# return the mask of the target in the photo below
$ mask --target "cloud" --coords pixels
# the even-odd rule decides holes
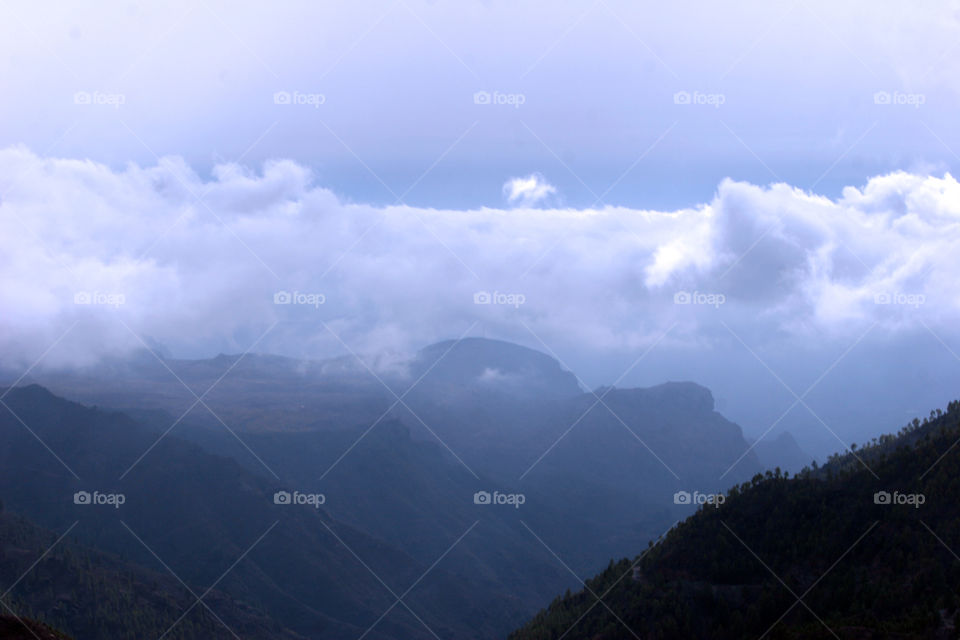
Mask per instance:
[[[755,343],[782,337],[848,340],[876,321],[890,333],[927,325],[949,341],[960,310],[960,266],[954,258],[960,242],[960,186],[954,178],[895,173],[879,176],[833,200],[783,184],[760,186],[725,179],[711,201],[671,212],[608,206],[598,209],[533,209],[519,217],[503,209],[446,210],[348,203],[314,182],[309,171],[292,161],[271,161],[258,170],[223,164],[204,180],[178,157],[118,170],[94,162],[42,157],[21,146],[0,151],[0,351],[6,364],[28,366],[58,339],[46,360],[79,365],[143,346],[140,340],[156,340],[178,355],[203,356],[245,350],[272,326],[256,349],[312,358],[344,352],[341,339],[355,351],[408,350],[473,329],[543,349],[540,340],[561,352],[570,344],[598,355],[645,349],[676,321],[665,349],[710,342],[722,320]],[[546,184],[535,177],[525,194],[548,193]],[[692,294],[688,305],[674,302],[679,292]],[[288,292],[289,302],[274,303],[277,292]],[[76,304],[77,294],[91,295],[90,304]],[[490,292],[490,299],[476,303],[477,291]]]
[[[547,182],[543,176],[537,173],[533,173],[526,177],[516,177],[509,180],[503,185],[503,191],[507,199],[508,203],[527,207],[531,207],[542,202],[557,192],[556,188]]]

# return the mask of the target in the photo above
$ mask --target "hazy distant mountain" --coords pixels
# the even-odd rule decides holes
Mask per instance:
[[[157,354],[143,350],[123,359],[106,359],[93,366],[78,369],[35,371],[20,384],[35,382],[64,397],[86,404],[116,408],[160,409],[198,424],[217,425],[221,418],[233,428],[243,430],[295,430],[310,425],[314,428],[322,424],[333,426],[373,420],[389,406],[390,394],[365,368],[354,360],[307,361],[262,354],[223,355],[201,360],[164,359]],[[9,373],[6,379],[17,379]]]
[[[224,356],[202,361],[160,360],[148,352],[127,363],[111,363],[86,371],[37,376],[72,397],[136,412],[160,431],[168,430],[196,399],[177,378],[199,395],[215,385],[203,398],[217,416],[198,405],[171,432],[186,438],[206,437],[204,445],[240,461],[257,474],[265,470],[217,419],[239,432],[331,432],[329,440],[321,436],[255,439],[254,451],[274,451],[272,467],[286,469],[288,459],[297,459],[302,449],[323,451],[314,467],[299,465],[298,480],[307,472],[322,475],[320,460],[333,461],[348,450],[354,440],[378,421],[400,420],[413,440],[437,447],[460,474],[486,477],[504,488],[515,486],[531,493],[540,509],[528,508],[528,517],[545,527],[560,527],[565,531],[557,546],[570,550],[572,564],[593,571],[611,554],[620,553],[662,530],[690,508],[672,503],[675,490],[718,490],[754,475],[761,467],[738,428],[715,412],[711,392],[692,383],[670,383],[649,389],[604,389],[585,393],[574,375],[544,353],[502,341],[470,338],[430,345],[409,360],[370,359],[373,374],[351,356],[316,363],[266,355]],[[377,490],[367,504],[371,513],[392,512]],[[389,454],[370,451],[368,465],[378,467]],[[364,463],[353,452],[343,461],[346,468]],[[395,479],[415,473],[398,467]],[[202,437],[195,432],[197,425],[210,428]],[[573,526],[562,514],[577,514]],[[422,540],[405,529],[398,535]],[[340,511],[345,519],[365,517]],[[444,478],[440,481],[455,486],[461,481]],[[150,409],[167,412],[147,416]]]
[[[0,581],[6,588],[14,585],[7,600],[18,616],[42,620],[79,638],[107,637],[118,640],[160,636],[173,628],[172,637],[188,639],[232,638],[234,632],[249,638],[283,638],[294,640],[301,637],[286,630],[250,604],[237,601],[218,590],[212,591],[203,599],[222,623],[201,605],[173,627],[176,622],[195,602],[196,598],[170,574],[158,567],[160,573],[136,565],[117,556],[99,552],[66,539],[56,544],[59,534],[41,528],[25,519],[8,513],[0,513]],[[41,625],[29,622],[30,631],[14,617],[0,618],[0,638],[64,638]]]
[[[772,470],[776,468],[794,473],[811,464],[813,457],[803,451],[789,432],[783,432],[774,438],[766,438],[762,439],[754,445],[754,450],[763,468]]]
[[[35,386],[11,390],[4,400],[19,419],[7,411],[0,413],[0,486],[10,510],[25,514],[44,526],[61,531],[76,520],[80,521],[72,535],[90,546],[125,556],[145,566],[156,567],[156,561],[120,522],[125,522],[179,575],[201,593],[239,559],[244,558],[217,586],[231,597],[260,605],[275,619],[309,637],[357,638],[395,601],[378,576],[399,593],[418,580],[443,550],[428,562],[418,560],[384,540],[363,533],[329,517],[322,507],[274,504],[274,492],[281,488],[298,488],[249,472],[231,459],[213,456],[173,436],[165,437],[121,480],[123,472],[157,441],[158,433],[144,428],[122,414],[97,411],[60,399]],[[451,573],[450,566],[468,547],[451,551],[447,560],[422,579],[404,601],[434,628],[459,637],[489,637],[491,632],[450,603],[476,601],[496,613],[488,622],[500,629],[528,609],[507,593],[479,589],[477,583]],[[392,609],[368,638],[431,638],[431,633],[402,607]],[[75,491],[125,494],[122,508],[73,504]],[[80,480],[59,464],[37,437],[63,458]],[[258,545],[245,555],[255,541],[269,531]],[[354,553],[377,573],[368,572]],[[312,485],[299,487],[302,492],[315,491]]]
[[[159,354],[143,350],[128,358],[107,360],[86,369],[33,372],[31,379],[72,400],[103,406],[164,409],[178,417],[196,403],[196,395],[233,428],[244,430],[294,430],[302,428],[349,427],[374,420],[411,387],[439,402],[480,405],[492,398],[545,402],[581,393],[574,374],[562,370],[555,360],[539,352],[506,342],[476,338],[436,343],[407,358],[392,359],[387,356],[364,356],[364,363],[351,356],[311,362],[266,354],[223,355],[203,360],[164,359]],[[192,422],[213,425],[218,420],[200,405],[188,414]]]
[[[647,389],[603,389],[576,397],[562,405],[562,419],[552,421],[548,429],[539,434],[537,446],[529,450],[522,487],[541,496],[553,496],[580,520],[597,525],[591,540],[558,539],[554,542],[573,566],[580,568],[601,566],[609,558],[659,535],[675,521],[691,512],[691,505],[674,503],[676,491],[715,493],[756,474],[761,466],[743,438],[741,428],[715,411],[711,391],[692,383],[668,383]]]
[[[473,476],[437,443],[412,440],[408,427],[393,419],[384,419],[368,432],[365,425],[354,429],[244,434],[245,443],[282,478],[281,485],[319,487],[328,498],[325,509],[336,519],[388,542],[428,565],[475,522],[475,529],[442,564],[446,572],[455,574],[470,599],[448,599],[445,613],[449,618],[468,622],[484,637],[496,637],[506,631],[505,621],[521,622],[559,590],[575,585],[564,568],[549,557],[519,521],[537,515],[558,523],[569,518],[570,511],[562,505],[529,499],[522,509],[475,505],[474,494],[479,491],[514,492],[516,487]],[[189,436],[209,450],[236,458],[253,473],[265,475],[263,464],[223,429],[190,429]],[[478,607],[493,614],[472,621]]]
[[[574,375],[544,353],[500,341],[469,339],[438,343],[401,362],[377,362],[375,375],[349,357],[313,363],[265,355],[225,356],[199,361],[158,360],[152,353],[86,370],[49,376],[50,382],[85,400],[122,407],[127,415],[95,411],[63,401],[36,387],[16,389],[7,397],[40,426],[54,451],[65,451],[87,470],[78,475],[141,497],[122,508],[129,525],[153,531],[159,521],[184,523],[157,537],[158,553],[176,558],[192,581],[207,582],[277,517],[283,522],[224,584],[227,593],[259,603],[286,626],[306,635],[356,636],[390,605],[388,593],[325,528],[334,528],[391,585],[411,582],[475,522],[476,528],[407,598],[423,619],[460,637],[496,637],[519,624],[557,592],[575,584],[563,564],[588,573],[659,534],[694,508],[674,501],[677,491],[715,492],[755,475],[762,467],[738,427],[716,412],[711,391],[690,382],[673,382],[646,389],[602,389],[585,393]],[[72,522],[70,505],[49,501],[78,485],[55,461],[51,478],[31,481],[10,503],[52,529]],[[50,453],[6,415],[15,445],[0,455],[11,462],[0,478],[8,487],[24,480],[24,465],[49,463]],[[108,518],[78,529],[77,536],[96,546],[150,563],[125,530]],[[270,497],[280,486],[320,492],[330,497],[321,510],[275,510]],[[398,638],[418,638],[427,630],[399,607],[377,629]],[[524,495],[523,509],[477,506],[475,492]],[[167,430],[169,434],[119,483],[118,478]],[[181,380],[210,405],[182,415],[196,400]],[[477,607],[488,613],[477,621]]]
[[[541,352],[507,342],[481,338],[465,338],[437,343],[421,350],[410,364],[410,377],[415,380],[430,372],[422,381],[428,386],[458,396],[466,394],[477,396],[489,394],[502,394],[548,401],[558,398],[569,398],[582,392],[574,374],[564,370],[555,359]]]

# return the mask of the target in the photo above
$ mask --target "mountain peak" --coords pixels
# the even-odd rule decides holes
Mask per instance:
[[[415,377],[431,369],[431,376],[459,386],[482,385],[491,388],[499,387],[510,391],[524,393],[528,391],[555,396],[573,397],[583,392],[574,374],[564,369],[556,359],[542,352],[509,342],[484,338],[464,338],[457,340],[448,340],[430,345],[421,350],[414,359],[411,369]]]
[[[812,457],[803,451],[792,434],[786,430],[775,436],[768,436],[757,441],[754,445],[754,450],[763,465],[767,468],[772,469],[779,466],[782,470],[794,472],[798,471],[811,462]]]
[[[45,387],[40,384],[33,383],[29,384],[4,389],[0,388],[0,390],[13,397],[33,401],[60,401],[61,399],[56,396]]]

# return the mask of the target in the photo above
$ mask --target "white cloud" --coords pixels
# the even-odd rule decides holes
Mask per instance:
[[[547,182],[545,178],[537,172],[525,177],[516,177],[509,180],[503,185],[503,191],[507,199],[508,203],[530,207],[540,203],[556,193],[556,188]]]
[[[892,331],[923,322],[948,338],[954,333],[960,304],[960,186],[952,176],[934,177],[900,173],[879,176],[833,200],[780,184],[767,187],[725,180],[713,200],[696,207],[664,212],[608,207],[593,210],[531,209],[520,217],[502,209],[445,210],[346,203],[311,182],[310,172],[290,160],[267,163],[260,172],[224,164],[206,181],[175,157],[148,167],[132,165],[119,171],[91,162],[40,157],[22,147],[0,150],[0,351],[8,362],[30,363],[75,322],[76,326],[49,359],[79,362],[141,346],[125,326],[170,347],[175,354],[203,355],[246,349],[272,322],[280,322],[257,350],[315,357],[343,351],[324,324],[358,351],[413,348],[460,333],[477,320],[489,335],[535,343],[525,326],[558,350],[570,344],[602,354],[646,347],[674,320],[681,322],[668,344],[701,344],[722,319],[760,342],[773,335],[849,336],[877,321]],[[723,293],[724,307],[674,305],[675,292]],[[322,305],[274,305],[273,293],[280,290],[326,296]],[[124,305],[74,305],[75,293],[123,293]],[[474,303],[476,291],[524,295],[524,305]],[[874,303],[880,294],[924,296],[922,305]]]

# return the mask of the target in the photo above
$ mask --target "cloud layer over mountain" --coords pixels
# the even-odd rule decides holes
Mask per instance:
[[[782,184],[760,186],[724,180],[710,202],[675,211],[643,211],[610,206],[591,210],[522,208],[455,211],[347,203],[313,180],[308,170],[292,161],[270,161],[259,171],[231,164],[217,166],[212,179],[204,180],[179,158],[165,158],[152,167],[131,165],[119,173],[95,162],[41,157],[23,147],[0,151],[2,248],[2,350],[28,364],[75,322],[74,337],[49,357],[83,362],[102,351],[142,346],[132,333],[159,341],[177,353],[198,355],[247,349],[271,324],[278,323],[257,349],[318,356],[345,350],[332,332],[357,351],[402,350],[473,329],[558,348],[573,342],[596,351],[645,349],[675,321],[670,342],[705,341],[721,320],[755,343],[773,334],[855,336],[875,321],[891,332],[922,323],[951,334],[960,305],[958,265],[954,251],[960,241],[960,186],[954,178],[898,173],[876,177],[832,200]]]

